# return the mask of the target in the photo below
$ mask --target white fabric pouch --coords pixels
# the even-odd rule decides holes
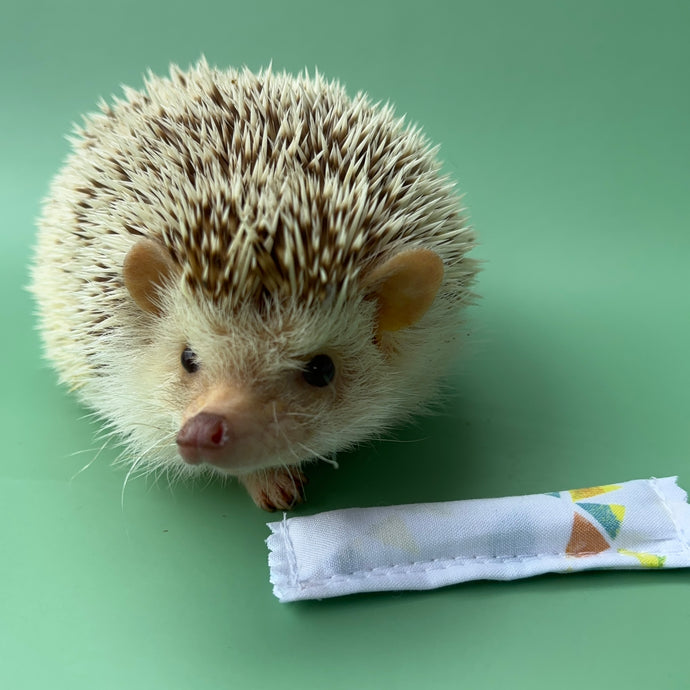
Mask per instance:
[[[338,510],[305,517],[294,517],[267,524],[273,534],[268,537],[270,578],[274,593],[281,602],[338,596],[352,593],[391,590],[429,589],[476,579],[510,580],[550,572],[565,572],[602,568],[669,568],[690,566],[690,510],[685,492],[677,486],[675,477],[660,479],[638,480],[584,489],[514,497]]]

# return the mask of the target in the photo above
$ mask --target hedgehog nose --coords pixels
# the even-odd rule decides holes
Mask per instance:
[[[228,426],[225,418],[221,415],[206,413],[200,413],[189,419],[184,425],[179,432],[176,440],[180,454],[185,461],[190,464],[197,464],[207,460],[212,460],[221,452],[229,439]]]

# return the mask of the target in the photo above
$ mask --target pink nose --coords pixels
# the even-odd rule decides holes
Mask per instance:
[[[221,456],[229,439],[228,426],[226,419],[218,414],[200,413],[190,419],[184,424],[179,432],[176,440],[179,453],[188,464],[197,464],[206,461],[213,462]]]

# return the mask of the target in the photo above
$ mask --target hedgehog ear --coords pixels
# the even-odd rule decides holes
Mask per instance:
[[[126,255],[123,266],[123,274],[125,286],[135,303],[144,311],[157,315],[161,315],[161,308],[158,296],[159,289],[165,284],[166,280],[173,276],[177,270],[169,253],[160,243],[147,239],[142,239],[135,243]]]
[[[377,335],[385,331],[397,331],[408,327],[417,322],[428,310],[435,298],[442,281],[444,273],[443,263],[438,254],[431,250],[419,248],[400,252],[373,269],[366,277],[365,284],[369,291],[369,296],[378,300]]]

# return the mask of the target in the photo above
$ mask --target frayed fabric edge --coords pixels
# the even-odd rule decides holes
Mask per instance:
[[[291,545],[288,537],[287,514],[283,512],[283,518],[282,522],[267,523],[271,531],[271,535],[265,540],[269,550],[268,560],[270,575],[270,582],[273,586],[273,594],[281,601],[290,601],[290,592],[294,590],[297,585],[297,577],[294,568],[295,560]]]

